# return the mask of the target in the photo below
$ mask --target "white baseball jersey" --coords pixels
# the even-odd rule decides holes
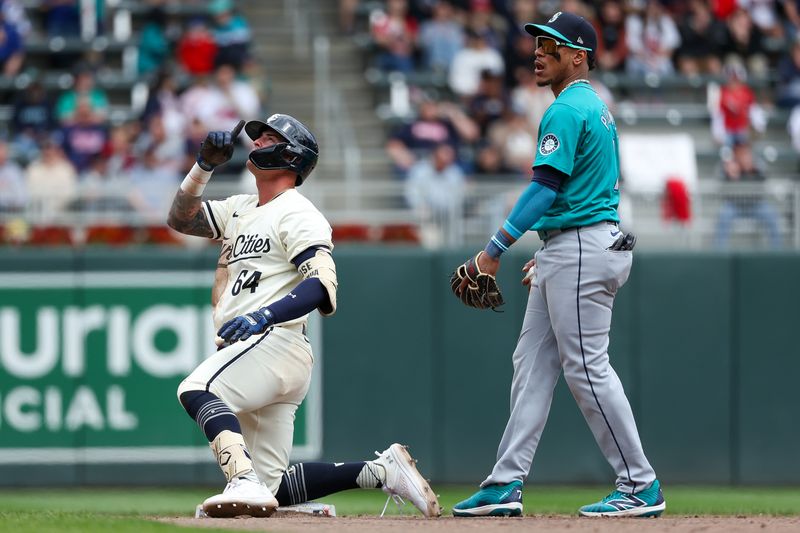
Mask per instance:
[[[221,201],[203,201],[203,209],[213,233],[213,239],[222,241],[223,249],[227,251],[227,284],[214,311],[214,323],[217,328],[229,320],[268,305],[283,298],[302,281],[302,277],[291,260],[311,246],[323,246],[333,250],[332,231],[329,223],[310,201],[294,189],[288,189],[263,206],[258,206],[258,195],[235,195]],[[307,315],[285,323],[290,325],[307,321]]]

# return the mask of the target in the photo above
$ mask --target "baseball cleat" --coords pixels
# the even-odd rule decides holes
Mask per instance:
[[[496,516],[521,516],[523,511],[522,496],[522,481],[515,481],[508,484],[494,484],[483,487],[469,498],[455,505],[452,512],[455,517]]]
[[[665,509],[666,505],[659,481],[655,480],[649,488],[634,494],[626,494],[617,490],[613,491],[601,501],[581,507],[579,511],[580,515],[590,517],[659,517]]]
[[[233,478],[222,493],[206,499],[202,505],[202,509],[211,518],[227,518],[240,516],[267,517],[271,516],[278,507],[278,502],[270,490],[262,484],[243,478]]]
[[[385,473],[382,489],[392,500],[399,501],[408,500],[427,517],[437,517],[441,515],[441,508],[436,495],[428,483],[421,475],[416,467],[416,462],[407,451],[407,447],[400,444],[395,443],[381,453],[375,452],[378,458],[373,462],[384,467]]]

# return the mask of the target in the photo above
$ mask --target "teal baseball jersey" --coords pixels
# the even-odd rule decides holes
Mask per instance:
[[[619,201],[618,181],[619,177],[618,137],[615,123],[607,107],[588,83],[576,83],[562,91],[546,112],[539,127],[538,146],[533,166],[548,165],[568,175],[567,179],[563,181],[553,204],[533,226],[532,230],[550,230],[589,225],[604,221],[620,222],[617,212]]]

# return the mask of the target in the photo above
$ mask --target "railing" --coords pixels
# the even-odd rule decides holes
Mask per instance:
[[[665,219],[662,194],[623,194],[620,210],[623,228],[637,233],[640,248],[657,249],[707,250],[716,248],[759,249],[778,248],[800,250],[800,184],[790,181],[776,180],[762,184],[724,184],[704,181],[689,195],[688,216],[685,220]],[[524,181],[487,184],[468,183],[461,194],[464,200],[443,208],[408,208],[404,183],[361,183],[355,194],[342,184],[314,180],[313,176],[300,190],[326,215],[340,240],[383,241],[404,241],[434,248],[482,245],[503,222],[524,186]],[[71,198],[35,198],[17,211],[0,212],[0,234],[5,242],[35,242],[34,229],[59,228],[70,235],[65,244],[101,243],[103,237],[125,244],[126,237],[135,242],[181,242],[164,234],[165,212],[141,212],[129,207],[128,191],[102,191],[92,190]],[[206,198],[221,198],[242,192],[236,184],[212,182],[206,190]],[[523,236],[524,246],[538,246],[538,237],[534,231]],[[58,239],[49,235],[40,242],[59,244]],[[361,208],[347,207],[354,202]]]
[[[293,50],[294,56],[298,59],[306,59],[308,56],[309,38],[310,34],[309,19],[311,7],[307,0],[284,0],[284,11],[287,27],[293,28],[292,36],[293,42]]]
[[[361,196],[359,192],[362,185],[361,172],[361,152],[358,145],[357,136],[348,112],[347,103],[342,96],[341,91],[331,79],[330,70],[330,40],[322,35],[315,37],[313,44],[314,56],[315,103],[315,124],[322,133],[321,139],[325,144],[325,150],[330,155],[320,160],[323,167],[326,161],[331,162],[339,161],[343,162],[344,185],[343,205],[350,211],[359,209]]]
[[[623,194],[620,209],[623,229],[636,232],[639,238],[639,246],[648,248],[701,250],[717,248],[783,248],[800,249],[800,184],[787,180],[776,180],[761,184],[725,184],[702,180],[689,197],[689,217],[685,220],[668,219],[665,215],[663,194]],[[488,184],[469,183],[463,192],[463,201],[442,210],[407,208],[403,183],[364,183],[359,190],[362,204],[376,207],[354,211],[341,209],[343,189],[330,183],[314,184],[304,193],[310,196],[334,225],[360,223],[375,226],[410,223],[419,227],[421,243],[436,248],[483,243],[502,224],[526,183],[507,182]],[[529,232],[524,239],[538,241],[535,232]]]

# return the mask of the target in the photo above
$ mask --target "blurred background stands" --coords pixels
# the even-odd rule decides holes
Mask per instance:
[[[695,0],[564,0],[339,0],[285,0],[277,2],[77,0],[5,0],[2,5],[5,32],[19,36],[1,56],[5,75],[0,78],[0,127],[8,143],[9,160],[25,169],[52,143],[76,169],[75,187],[49,191],[66,198],[55,212],[44,212],[36,201],[1,209],[5,242],[30,243],[40,233],[72,236],[63,243],[82,244],[98,225],[125,227],[124,235],[148,235],[138,229],[156,227],[165,236],[161,213],[138,209],[144,168],[155,160],[177,186],[206,131],[276,112],[291,113],[310,125],[322,145],[318,171],[303,191],[327,213],[340,240],[404,242],[444,248],[484,242],[529,180],[538,123],[553,95],[535,86],[530,74],[534,42],[521,28],[526,21],[544,22],[556,10],[575,11],[594,23],[600,36],[599,68],[592,72],[593,84],[612,110],[620,131],[623,171],[623,223],[640,234],[641,247],[704,249],[713,246],[718,218],[731,194],[743,194],[776,206],[780,247],[800,248],[798,174],[798,155],[787,132],[800,130],[789,118],[800,97],[800,45],[795,45],[799,20],[795,2],[707,3]],[[440,218],[414,208],[406,197],[405,171],[416,161],[428,158],[446,130],[465,180],[459,204]],[[745,136],[765,180],[743,187],[720,178],[734,147],[718,132],[730,99],[747,98],[744,91],[728,91],[727,67],[744,71],[744,85],[752,95]],[[249,145],[244,139],[231,164],[221,168],[207,192],[213,197],[252,190],[251,178],[242,172]],[[755,218],[744,216],[733,222],[729,246],[750,248],[776,245]],[[422,143],[398,152],[393,142],[403,130]],[[435,104],[435,120],[419,121],[424,102]],[[465,74],[451,77],[453,64],[474,80],[464,87]],[[431,233],[448,237],[427,240]]]

